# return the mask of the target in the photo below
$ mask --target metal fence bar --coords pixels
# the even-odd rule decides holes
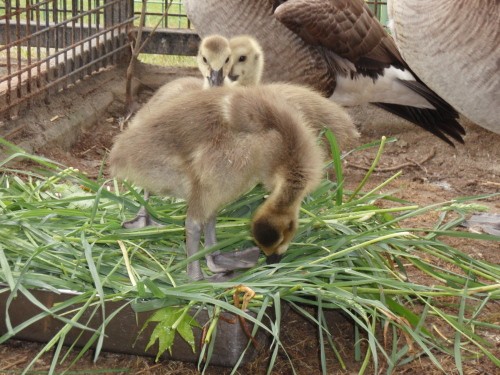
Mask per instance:
[[[365,0],[366,3],[374,14],[385,27],[387,24],[388,19],[387,14],[387,0]]]
[[[33,99],[45,97],[47,101],[52,93],[66,88],[77,81],[108,65],[116,63],[128,52],[128,32],[132,26],[133,14],[132,0],[6,0],[0,3],[0,117],[11,118],[22,109],[30,106]]]
[[[173,0],[166,15],[162,20],[159,27],[173,29],[192,29],[192,26],[184,10],[183,0]],[[148,0],[146,6],[145,18],[143,26],[150,27],[154,27],[158,22],[159,17],[163,16],[170,1],[168,0]],[[137,15],[141,14],[142,1],[140,0],[134,0],[134,14]]]

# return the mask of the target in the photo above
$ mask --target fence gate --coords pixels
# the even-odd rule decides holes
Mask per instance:
[[[133,0],[0,0],[0,118],[14,118],[21,108],[29,107],[32,101],[38,98],[48,98],[51,93],[61,90],[90,74],[108,65],[117,63],[129,51],[127,34],[132,25],[133,15]]]

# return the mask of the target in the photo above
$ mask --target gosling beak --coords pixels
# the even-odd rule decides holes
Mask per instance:
[[[223,73],[223,69],[222,69],[215,71],[216,70],[212,70],[210,73],[210,75],[208,78],[210,86],[211,87],[222,86],[224,81]]]
[[[266,263],[268,264],[272,264],[279,263],[282,257],[282,255],[278,254],[273,254],[271,255],[266,257]]]
[[[228,77],[232,82],[236,82],[238,80],[239,76],[240,75],[234,75],[230,73],[228,76]]]

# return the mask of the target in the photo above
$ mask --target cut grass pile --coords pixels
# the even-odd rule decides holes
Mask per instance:
[[[494,325],[480,320],[481,312],[489,302],[500,298],[500,267],[471,257],[441,241],[441,237],[454,236],[499,242],[499,237],[455,230],[468,212],[478,208],[477,198],[459,198],[425,207],[402,201],[381,192],[397,175],[368,192],[362,192],[364,180],[355,192],[343,191],[340,154],[331,139],[337,184],[325,178],[318,189],[305,200],[302,206],[299,231],[280,264],[266,265],[263,256],[257,266],[240,274],[232,282],[212,283],[205,281],[189,282],[185,271],[187,263],[217,249],[230,250],[253,245],[248,230],[251,214],[266,196],[258,187],[221,211],[217,224],[218,245],[202,251],[191,259],[185,259],[183,222],[186,210],[183,202],[155,197],[149,204],[150,211],[166,226],[133,230],[121,229],[121,222],[133,216],[143,201],[140,191],[131,186],[120,186],[116,181],[103,179],[91,180],[78,171],[37,156],[29,155],[2,140],[3,146],[11,149],[12,154],[1,163],[0,194],[0,280],[0,293],[9,293],[9,301],[20,293],[37,304],[29,289],[37,288],[55,291],[61,289],[81,292],[70,301],[82,307],[72,316],[58,314],[62,306],[53,306],[19,327],[11,327],[7,311],[7,331],[0,338],[0,344],[12,337],[22,328],[49,314],[64,322],[66,327],[40,352],[56,348],[52,368],[61,361],[64,330],[86,325],[78,319],[80,313],[91,306],[101,308],[105,320],[94,336],[97,358],[105,335],[105,323],[114,317],[105,315],[104,303],[111,300],[130,300],[135,311],[171,311],[178,318],[169,320],[170,333],[190,339],[189,308],[207,309],[213,318],[200,358],[200,368],[208,364],[201,359],[210,351],[210,335],[221,310],[234,313],[255,324],[254,330],[266,330],[271,336],[269,369],[273,368],[279,349],[284,350],[279,337],[283,322],[280,307],[284,301],[316,325],[320,342],[322,371],[326,373],[326,347],[331,346],[341,368],[348,367],[325,322],[324,311],[331,309],[340,310],[355,323],[356,359],[362,363],[360,373],[364,373],[370,364],[376,373],[382,368],[389,374],[397,367],[423,355],[429,357],[438,369],[442,367],[435,353],[446,352],[454,356],[457,369],[462,373],[462,360],[483,355],[500,367],[500,360],[492,353],[492,344],[476,333],[477,328],[500,329]],[[433,228],[401,228],[399,222],[430,211],[438,211],[440,219]],[[233,304],[233,295],[240,284],[256,292],[245,312]],[[36,166],[31,171],[8,168],[8,162],[19,158],[30,159]],[[168,350],[171,337],[158,333],[162,350]],[[435,329],[436,325],[454,333],[445,338]],[[169,314],[157,313],[152,320],[165,322]],[[429,282],[419,283],[413,275],[423,274]],[[438,303],[444,299],[457,301],[452,307]],[[262,323],[271,311],[273,316],[271,325]]]

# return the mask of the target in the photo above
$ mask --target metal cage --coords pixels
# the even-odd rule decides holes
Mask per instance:
[[[5,0],[0,6],[0,114],[7,118],[15,116],[19,109],[30,105],[35,98],[40,97],[47,99],[50,94],[65,88],[86,76],[110,64],[114,64],[127,52],[128,42],[127,34],[133,19],[133,4],[131,0]]]

